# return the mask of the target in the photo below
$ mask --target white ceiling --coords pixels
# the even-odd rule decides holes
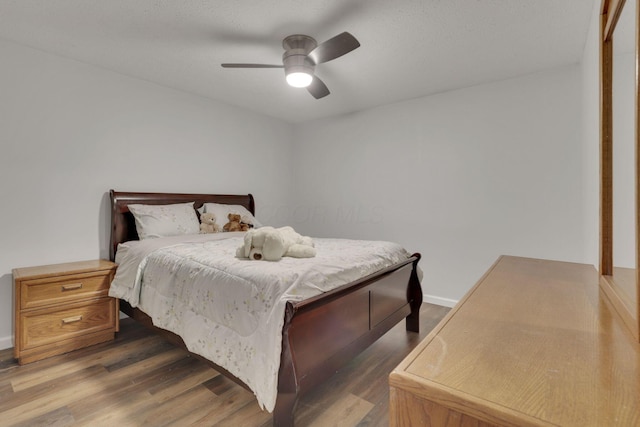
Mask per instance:
[[[352,112],[376,106],[486,82],[499,80],[577,62],[581,59],[592,12],[597,0],[147,0],[0,0],[0,38],[95,65],[127,75],[253,110],[294,123],[327,116]],[[222,69],[221,62],[247,62],[281,64],[281,40],[288,35],[298,33],[307,34],[322,42],[343,31],[349,31],[360,41],[361,47],[339,59],[317,66],[316,73],[333,93],[317,101],[304,89],[291,88],[285,83],[283,69]]]

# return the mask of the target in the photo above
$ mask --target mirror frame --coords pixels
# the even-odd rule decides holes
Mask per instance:
[[[637,341],[640,341],[640,279],[638,266],[640,265],[639,247],[640,237],[640,205],[640,184],[638,154],[640,138],[639,127],[639,83],[638,79],[639,61],[639,46],[638,15],[635,20],[635,119],[635,227],[636,267],[635,271],[636,293],[636,305],[630,309],[624,302],[624,297],[618,291],[613,275],[613,110],[613,34],[626,0],[602,0],[600,16],[600,180],[600,287],[612,303],[614,307]],[[640,3],[635,12],[640,14]]]

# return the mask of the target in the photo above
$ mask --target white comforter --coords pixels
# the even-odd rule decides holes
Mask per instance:
[[[410,255],[400,245],[388,242],[335,239],[314,239],[318,256],[307,259],[284,258],[277,262],[242,260],[235,258],[235,249],[242,245],[242,233],[218,233],[136,241],[119,245],[115,260],[119,265],[109,292],[111,296],[125,299],[134,307],[138,306],[153,319],[155,325],[180,335],[190,351],[205,357],[227,370],[247,384],[254,392],[261,406],[271,412],[275,406],[285,307],[286,301],[299,301],[338,287],[405,259]]]

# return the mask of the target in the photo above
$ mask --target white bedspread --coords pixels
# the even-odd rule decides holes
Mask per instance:
[[[115,260],[119,265],[109,295],[127,300],[134,307],[138,306],[153,319],[155,325],[180,335],[190,351],[198,354],[223,367],[248,385],[254,392],[260,405],[271,412],[275,405],[285,307],[286,301],[299,301],[338,287],[406,259],[410,254],[399,245],[388,242],[335,239],[314,239],[318,256],[306,259],[285,258],[277,262],[242,260],[235,258],[235,249],[242,245],[242,233],[218,233],[128,242],[119,246]]]

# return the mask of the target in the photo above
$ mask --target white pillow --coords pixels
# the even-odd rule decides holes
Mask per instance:
[[[151,238],[155,238],[186,234],[199,234],[199,221],[193,206],[193,202],[187,203],[164,205],[154,205],[132,204],[127,206],[134,216],[138,235],[141,240]]]
[[[213,203],[203,203],[204,212],[211,212],[215,214],[217,224],[219,224],[222,228],[228,221],[228,214],[232,213],[241,215],[243,221],[250,222],[255,228],[262,227],[261,223],[255,219],[251,212],[241,205],[232,205]]]

